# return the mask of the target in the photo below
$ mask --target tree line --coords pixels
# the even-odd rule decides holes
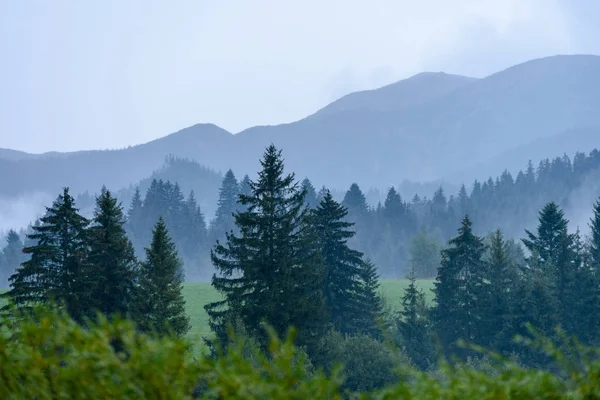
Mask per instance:
[[[121,206],[109,190],[103,188],[97,197],[94,216],[90,221],[79,213],[69,189],[65,188],[45,213],[32,227],[20,255],[21,263],[8,279],[10,283],[10,290],[2,295],[11,301],[3,308],[6,312],[14,307],[23,312],[29,311],[41,304],[52,304],[63,309],[78,323],[96,319],[98,312],[107,317],[124,316],[133,319],[142,330],[183,335],[189,330],[189,318],[185,315],[182,287],[181,262],[163,219],[159,218],[153,227],[150,245],[145,250],[145,258],[141,261],[136,257],[133,246],[125,231],[125,217]],[[10,232],[12,246],[18,247],[18,234]]]
[[[391,366],[402,362],[427,370],[436,367],[440,348],[445,355],[467,360],[476,356],[472,350],[460,346],[461,340],[485,346],[528,366],[545,366],[546,358],[528,351],[512,340],[515,335],[528,335],[530,324],[546,336],[557,337],[556,326],[586,343],[597,345],[600,340],[600,327],[595,317],[600,311],[600,202],[595,204],[589,238],[569,232],[567,220],[558,203],[548,202],[539,212],[537,230],[527,231],[520,243],[506,239],[500,228],[488,236],[477,236],[470,214],[463,216],[458,230],[442,249],[429,248],[430,253],[439,251],[439,262],[427,267],[436,267],[432,302],[427,302],[427,294],[417,288],[418,258],[414,258],[408,286],[401,300],[400,313],[389,311],[380,297],[376,264],[356,248],[356,233],[363,215],[347,206],[363,202],[355,184],[340,204],[326,188],[312,197],[306,181],[300,182],[285,172],[282,152],[271,145],[264,153],[256,180],[247,179],[242,192],[230,172],[220,193],[219,208],[232,210],[218,214],[206,235],[216,235],[209,257],[215,269],[210,283],[222,294],[222,300],[205,305],[213,336],[204,338],[216,355],[230,344],[232,330],[266,349],[268,345],[267,325],[281,338],[292,325],[297,331],[296,341],[314,365],[333,371],[337,360],[357,366],[347,369],[349,389],[370,390],[397,380]],[[145,260],[139,262],[132,243],[126,234],[126,216],[114,196],[105,188],[97,198],[94,218],[89,220],[79,215],[67,188],[28,234],[24,252],[27,258],[10,278],[11,289],[5,296],[20,310],[51,301],[65,309],[78,322],[97,314],[130,316],[143,329],[184,334],[189,327],[181,294],[182,266],[174,242],[169,238],[165,215],[154,224]],[[157,182],[155,193],[176,193],[175,185]],[[398,345],[395,351],[387,347],[390,338]],[[368,372],[358,366],[373,365]]]

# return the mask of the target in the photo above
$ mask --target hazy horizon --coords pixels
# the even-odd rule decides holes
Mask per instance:
[[[357,2],[252,3],[236,2],[214,4],[187,1],[167,5],[159,2],[47,3],[7,3],[0,6],[1,35],[0,49],[9,61],[0,66],[0,133],[0,147],[37,153],[55,151],[118,148],[147,142],[196,123],[213,123],[233,133],[257,125],[271,125],[298,120],[350,92],[378,87],[427,71],[482,77],[527,60],[559,54],[600,54],[600,45],[593,39],[600,28],[594,25],[600,6],[592,1],[483,1],[465,0],[451,4],[437,0],[418,3],[383,0],[367,5]]]

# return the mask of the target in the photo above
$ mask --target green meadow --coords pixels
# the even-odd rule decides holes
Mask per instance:
[[[195,342],[201,342],[201,337],[210,335],[210,330],[208,322],[208,316],[204,309],[204,305],[211,302],[219,300],[221,295],[207,282],[202,282],[198,283],[186,283],[184,286],[184,296],[186,300],[187,312],[190,317],[192,327],[187,337]],[[398,311],[401,305],[401,299],[405,289],[408,284],[409,280],[381,280],[380,294],[383,299],[387,309],[393,311]],[[416,285],[425,292],[428,301],[432,301],[433,295],[431,290],[433,287],[433,280],[419,280]]]
[[[183,293],[186,301],[187,312],[190,318],[191,328],[187,336],[193,342],[202,347],[202,337],[206,337],[210,336],[210,330],[208,320],[208,316],[204,309],[204,305],[217,300],[221,298],[218,292],[213,288],[209,282],[184,283]],[[380,294],[384,302],[386,309],[392,311],[399,311],[401,304],[401,299],[405,289],[408,284],[408,280],[381,280]],[[425,292],[428,301],[432,301],[433,295],[431,290],[433,287],[433,280],[419,280],[416,285]],[[4,299],[0,299],[0,307],[6,304]]]

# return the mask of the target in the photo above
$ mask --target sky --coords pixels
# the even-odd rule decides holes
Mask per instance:
[[[255,125],[269,125],[294,121],[312,113],[337,98],[352,91],[374,88],[426,71],[439,71],[481,77],[530,59],[557,54],[600,54],[600,2],[595,0],[343,0],[175,0],[170,2],[149,0],[59,1],[0,1],[0,147],[35,152],[117,148],[143,143],[200,122],[214,123],[234,133]]]

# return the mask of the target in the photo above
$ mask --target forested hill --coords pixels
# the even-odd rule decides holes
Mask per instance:
[[[577,128],[599,129],[600,122],[600,56],[556,56],[530,61],[480,79],[434,73],[422,74],[376,90],[352,94],[297,122],[273,126],[254,127],[234,135],[211,124],[198,124],[149,143],[120,150],[46,154],[41,157],[0,150],[0,170],[12,172],[0,175],[0,196],[37,192],[56,192],[66,184],[76,193],[88,190],[94,192],[103,184],[115,189],[134,184],[159,168],[167,154],[192,159],[212,169],[223,172],[230,168],[242,175],[256,171],[255,158],[270,142],[286,150],[286,165],[300,176],[312,176],[316,185],[340,189],[356,182],[365,187],[389,187],[407,179],[414,181],[436,180],[454,171],[468,170],[501,156],[505,152]],[[556,145],[538,156],[550,156],[563,153]],[[569,150],[586,151],[598,144],[585,142],[586,147]],[[509,158],[500,164],[511,170],[516,165],[507,165]]]
[[[353,184],[339,199],[348,210],[350,220],[355,223],[357,234],[351,241],[352,246],[364,252],[375,264],[384,278],[403,278],[414,263],[420,277],[433,277],[439,263],[439,251],[450,237],[454,236],[462,218],[467,213],[473,222],[474,231],[480,235],[486,235],[499,228],[510,238],[515,238],[515,248],[526,230],[535,226],[539,210],[550,201],[557,202],[571,220],[571,229],[579,228],[585,234],[592,205],[600,195],[600,151],[594,150],[587,154],[578,152],[572,159],[567,156],[544,160],[537,165],[530,163],[515,175],[506,172],[495,178],[462,186],[458,193],[447,193],[440,187],[431,198],[417,196],[404,199],[395,188],[389,190],[384,201],[376,206],[370,205],[359,185]],[[139,254],[149,243],[149,227],[161,216],[165,217],[168,226],[186,263],[188,279],[207,279],[213,271],[208,261],[208,251],[218,239],[223,239],[226,231],[234,228],[232,213],[241,210],[236,201],[239,193],[246,193],[248,189],[248,177],[241,179],[229,171],[223,179],[219,192],[218,205],[215,218],[202,207],[198,199],[207,197],[195,192],[194,200],[190,202],[190,192],[195,188],[189,183],[194,174],[194,163],[173,159],[174,171],[187,171],[185,175],[170,174],[156,175],[152,181],[143,181],[139,195],[129,205],[128,231]],[[307,189],[306,203],[313,208],[320,200],[323,192],[306,179],[302,183]],[[193,218],[196,222],[195,226],[188,224]]]

